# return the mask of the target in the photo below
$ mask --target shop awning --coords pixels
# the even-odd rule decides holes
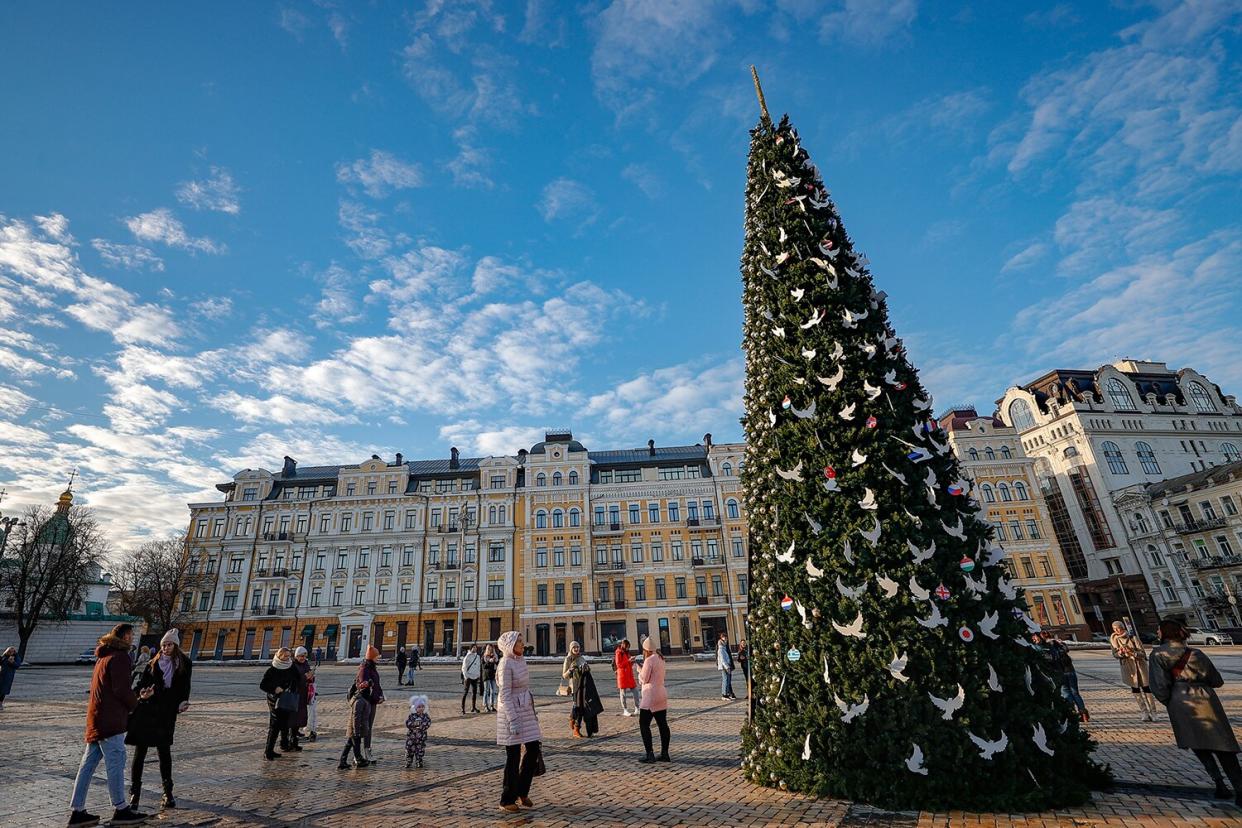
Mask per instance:
[[[338,625],[335,624],[331,624],[326,627],[324,634],[324,638],[332,638],[336,636],[338,631]]]
[[[303,629],[301,635],[304,638],[309,636],[312,637],[314,636],[315,628],[315,624],[307,624]]]

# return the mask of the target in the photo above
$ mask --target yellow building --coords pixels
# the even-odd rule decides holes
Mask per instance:
[[[1017,433],[994,417],[979,417],[973,408],[959,408],[944,414],[939,422],[946,432],[964,473],[973,483],[972,497],[982,508],[983,516],[995,528],[996,538],[1007,553],[1005,565],[1013,582],[1024,589],[1033,616],[1041,625],[1063,636],[1090,640],[1090,630],[1083,616],[1074,585],[1058,546],[1049,514],[1035,471],[1036,460],[1026,456]]]

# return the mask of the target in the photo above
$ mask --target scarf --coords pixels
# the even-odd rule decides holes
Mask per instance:
[[[272,667],[280,670],[284,670],[288,669],[292,666],[293,662],[292,658],[288,657],[284,660],[280,660],[278,655],[273,656]]]
[[[165,688],[170,688],[173,678],[175,667],[175,662],[171,657],[161,654],[157,660],[158,665],[163,675],[163,679]]]

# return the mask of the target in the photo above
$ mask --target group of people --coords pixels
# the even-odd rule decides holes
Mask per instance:
[[[477,644],[471,646],[463,658],[461,668],[463,691],[461,702],[461,711],[464,716],[466,712],[465,704],[467,695],[471,697],[472,713],[496,712],[497,696],[497,670],[500,661],[500,657],[495,647],[489,642],[481,652]],[[484,710],[478,710],[478,696],[481,687],[483,696]]]
[[[421,659],[417,645],[411,647],[408,653],[404,646],[399,647],[395,659],[395,663],[398,674],[398,685],[403,686],[407,684],[413,685],[415,671],[421,670]]]
[[[108,787],[114,811],[110,824],[116,826],[142,824],[148,816],[139,812],[145,759],[151,747],[157,751],[163,789],[162,808],[174,808],[171,746],[174,739],[177,717],[188,709],[191,689],[192,661],[181,649],[178,629],[165,632],[157,649],[135,664],[132,655],[133,629],[131,624],[118,624],[97,643],[86,716],[84,749],[71,798],[70,828],[98,825],[101,817],[86,811],[86,799],[92,777],[101,760],[105,763]],[[126,745],[134,747],[128,800],[125,794]]]
[[[737,698],[733,690],[732,681],[732,674],[736,668],[740,666],[745,680],[749,679],[749,654],[748,647],[744,638],[739,641],[736,657],[730,650],[727,633],[721,632],[718,636],[716,648],[716,659],[717,669],[721,674],[721,700],[732,700]]]

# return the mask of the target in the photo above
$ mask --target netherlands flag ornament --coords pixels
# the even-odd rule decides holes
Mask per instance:
[[[794,599],[787,595],[782,598],[781,602],[781,606],[782,610],[788,611],[792,609],[794,605]]]

